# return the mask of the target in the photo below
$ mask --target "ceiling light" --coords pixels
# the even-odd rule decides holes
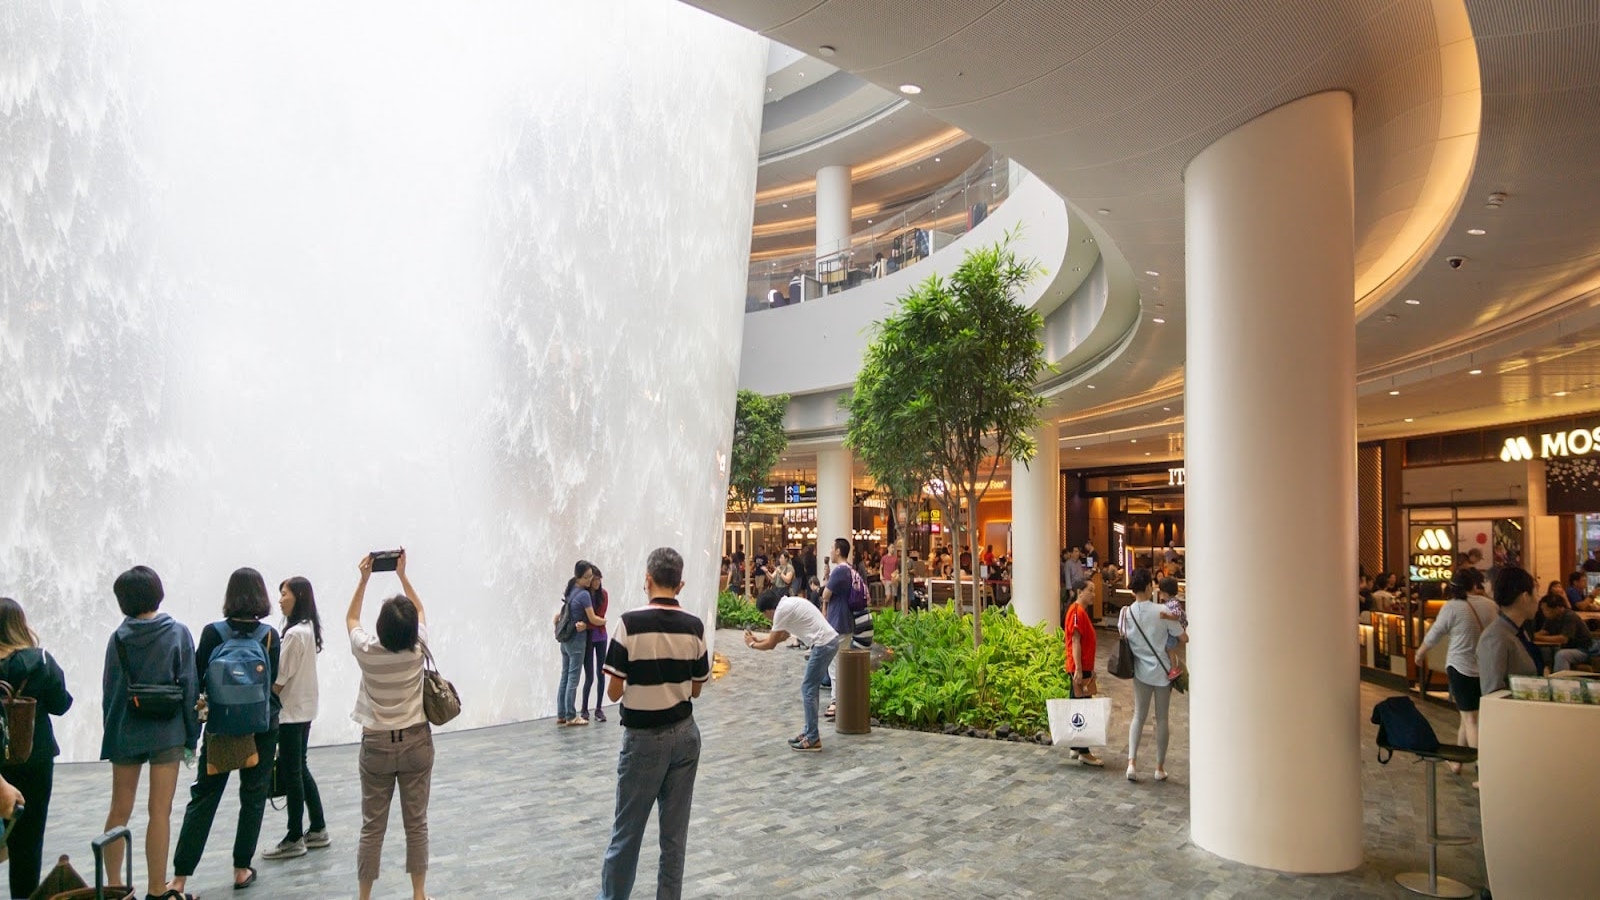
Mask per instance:
[[[1483,373],[1483,369],[1473,369],[1469,371],[1468,375],[1480,375]]]
[[[1568,395],[1569,391],[1558,391],[1554,392],[1553,396],[1558,397],[1564,397]]]
[[[1152,453],[1148,451],[1144,453],[1146,456],[1150,456],[1153,454]]]
[[[1107,215],[1111,213],[1111,210],[1106,208],[1097,209],[1097,213],[1101,215]]]
[[[821,45],[818,49],[818,54],[822,57],[826,58],[833,57],[837,51],[835,47],[831,45]]]
[[[1413,418],[1408,417],[1403,420],[1407,423],[1410,423],[1414,422],[1414,418]]]
[[[1415,306],[1421,305],[1421,301],[1414,298],[1405,300],[1405,304]]]
[[[872,224],[873,222],[873,220],[869,218],[867,221],[868,224]]]
[[[1388,392],[1390,396],[1399,396],[1401,391],[1396,390],[1392,390]]]
[[[1467,229],[1467,234],[1477,236],[1486,235],[1486,230],[1479,228]]]
[[[1094,389],[1097,387],[1093,384],[1090,384],[1086,385],[1087,389]]]
[[[780,208],[788,208],[788,204],[786,203],[782,203]]]
[[[1152,320],[1153,323],[1158,324],[1166,324],[1166,319],[1159,317],[1154,317]]]
[[[1079,446],[1072,449],[1081,451],[1083,447]]]
[[[936,156],[935,158],[934,156],[934,162],[942,162],[941,157]]]
[[[1154,277],[1158,277],[1160,273],[1156,271],[1152,270],[1146,270],[1145,273],[1146,275]]]
[[[1163,407],[1162,410],[1168,412],[1172,411],[1170,407]]]
[[[907,83],[899,86],[899,91],[904,94],[909,95],[916,95],[922,92],[922,87],[916,84]]]
[[[1131,438],[1130,443],[1137,443],[1137,439],[1132,439]]]

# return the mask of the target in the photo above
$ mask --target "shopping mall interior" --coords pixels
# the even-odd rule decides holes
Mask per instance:
[[[1093,545],[1103,670],[1131,569],[1167,564],[1181,579],[1193,690],[1174,697],[1169,781],[1123,780],[1127,741],[1111,735],[1105,771],[1077,765],[1059,748],[884,728],[826,739],[825,754],[789,754],[803,651],[752,652],[729,630],[706,638],[726,666],[695,707],[705,741],[683,879],[686,896],[1410,896],[1469,896],[1395,877],[1429,869],[1501,898],[1591,896],[1600,864],[1569,837],[1590,829],[1588,797],[1538,763],[1600,745],[1600,708],[1554,705],[1483,719],[1484,766],[1455,774],[1404,754],[1380,766],[1373,706],[1409,695],[1447,744],[1458,738],[1442,647],[1418,653],[1460,559],[1490,576],[1514,566],[1593,598],[1600,587],[1600,11],[1590,0],[1011,0],[913,3],[872,0],[489,2],[445,10],[417,2],[207,7],[15,0],[0,38],[0,596],[16,598],[77,700],[53,728],[60,750],[43,858],[86,860],[110,798],[101,709],[117,573],[141,563],[161,572],[168,613],[199,635],[237,567],[315,583],[331,628],[368,550],[406,546],[438,664],[462,692],[462,715],[438,734],[430,892],[439,897],[581,896],[595,892],[610,822],[620,724],[553,731],[562,650],[546,631],[576,559],[606,569],[614,616],[647,603],[638,586],[652,547],[683,551],[686,609],[713,621],[728,556],[852,541],[873,557],[904,544],[926,558],[961,535],[940,485],[897,510],[846,443],[849,397],[876,329],[915,287],[1002,239],[1042,270],[1015,299],[1042,319],[1042,411],[1027,464],[998,461],[969,520],[1000,561],[989,597],[1028,624],[1060,628],[1063,547]],[[263,896],[346,890],[356,879],[358,666],[340,635],[319,658],[310,765],[322,780],[333,850],[254,864]],[[737,390],[788,396],[783,451],[746,524],[727,492]],[[189,887],[214,894],[230,882],[219,833]],[[1129,683],[1103,677],[1117,731],[1134,705]],[[383,892],[401,890],[396,813]],[[260,847],[277,842],[280,812],[268,806]],[[655,868],[652,824],[640,869]]]

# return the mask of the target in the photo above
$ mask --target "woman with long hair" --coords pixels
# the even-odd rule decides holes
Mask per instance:
[[[603,668],[608,645],[608,638],[604,622],[608,606],[609,597],[602,585],[602,577],[596,569],[590,590],[593,611],[601,620],[602,624],[588,628],[589,643],[583,663],[583,684],[581,689],[579,717],[588,718],[588,702],[591,685],[596,686],[592,721],[605,722],[606,718],[602,708],[605,701],[605,676]]]
[[[383,601],[373,632],[367,632],[360,620],[373,560],[370,554],[359,563],[360,579],[347,612],[346,623],[352,651],[362,674],[352,718],[363,728],[359,760],[363,823],[358,844],[357,867],[360,900],[369,900],[378,874],[392,799],[398,787],[406,845],[406,869],[411,881],[413,900],[426,900],[425,884],[429,860],[428,812],[435,755],[430,726],[423,708],[423,653],[428,636],[425,610],[407,575],[407,554],[402,548],[395,571],[404,592]]]
[[[112,763],[113,779],[110,807],[104,830],[126,825],[131,816],[143,767],[149,767],[148,819],[145,830],[145,856],[148,880],[147,900],[192,900],[184,891],[169,889],[166,877],[171,813],[180,762],[193,753],[201,733],[197,704],[199,689],[193,637],[185,626],[158,610],[165,593],[158,574],[147,566],[136,566],[118,576],[112,588],[124,618],[107,642],[102,683],[103,738],[100,757]],[[182,697],[164,707],[135,702],[129,689],[133,686],[178,686]],[[124,846],[115,842],[105,848],[106,872],[122,872]]]
[[[56,660],[40,646],[38,638],[28,624],[23,608],[13,599],[0,597],[0,679],[11,686],[14,696],[33,698],[36,702],[32,743],[30,748],[12,748],[11,758],[26,753],[25,762],[0,765],[0,777],[20,790],[26,798],[26,814],[16,823],[7,843],[10,853],[9,873],[11,897],[28,897],[39,887],[43,842],[53,788],[54,759],[60,752],[54,736],[52,717],[65,714],[74,701],[65,684],[64,674]]]
[[[317,654],[323,649],[322,627],[311,582],[297,575],[280,583],[279,607],[285,617],[279,673],[273,688],[281,702],[278,775],[282,777],[287,809],[287,835],[276,847],[262,854],[262,859],[275,860],[304,856],[309,849],[326,848],[330,843],[320,793],[307,765],[309,730],[318,710]],[[310,813],[310,830],[304,830],[306,809]]]
[[[260,620],[270,614],[271,606],[264,579],[256,569],[246,567],[234,570],[225,589],[222,620],[207,625],[202,631],[196,654],[201,692],[224,687],[208,685],[208,669],[213,656],[231,639],[251,639],[261,644],[268,661],[266,684],[275,684],[280,666],[281,639],[276,629]],[[252,735],[258,763],[240,770],[240,809],[232,851],[234,888],[243,890],[257,882],[257,872],[251,865],[256,852],[278,743],[281,702],[277,694],[267,691],[267,728]],[[209,771],[213,740],[218,738],[216,714],[226,709],[219,699],[206,726],[206,741],[202,746],[174,860],[174,876],[170,889],[182,892],[200,862],[219,803],[230,779],[228,771]]]
[[[1478,746],[1478,712],[1481,698],[1477,646],[1484,629],[1499,616],[1497,606],[1484,595],[1484,575],[1478,568],[1468,566],[1455,571],[1449,588],[1450,596],[1428,630],[1415,655],[1416,664],[1423,667],[1428,651],[1442,641],[1448,642],[1446,674],[1450,697],[1461,715],[1456,743],[1471,747]],[[1461,764],[1452,762],[1448,764],[1453,773],[1461,772]]]

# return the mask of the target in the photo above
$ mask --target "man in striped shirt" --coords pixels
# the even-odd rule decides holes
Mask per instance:
[[[604,669],[613,679],[606,688],[611,701],[620,701],[624,735],[620,755],[613,832],[603,863],[600,899],[628,898],[633,886],[642,839],[653,805],[659,800],[660,859],[657,898],[680,897],[693,790],[700,753],[700,735],[692,715],[692,702],[711,675],[703,622],[680,607],[676,597],[682,590],[683,560],[677,551],[664,547],[650,553],[644,578],[650,605],[624,614],[611,640]]]

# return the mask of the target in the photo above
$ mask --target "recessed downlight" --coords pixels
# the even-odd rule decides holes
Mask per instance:
[[[1111,210],[1106,208],[1097,209],[1097,214],[1102,215],[1107,215],[1111,213]]]
[[[818,49],[818,55],[824,58],[832,58],[837,52],[835,47],[831,45],[821,45]]]
[[[1416,306],[1421,305],[1421,300],[1413,298],[1409,298],[1404,301],[1408,305]]]
[[[787,203],[781,203],[780,206],[785,209],[789,207]]]
[[[1483,369],[1473,369],[1469,370],[1468,374],[1474,376],[1483,374]]]
[[[1392,390],[1388,392],[1390,396],[1399,396],[1401,391],[1397,390]]]
[[[1083,447],[1079,446],[1077,446],[1073,448],[1074,450],[1081,451]]]
[[[922,93],[922,87],[916,84],[908,83],[899,86],[899,91],[904,94],[909,95],[916,95]]]
[[[1165,324],[1167,319],[1159,317],[1153,317],[1152,322],[1156,324]]]
[[[1088,384],[1086,385],[1087,389],[1096,389],[1096,386],[1093,384]]]
[[[1172,411],[1170,407],[1163,407],[1162,410],[1168,412]]]
[[[1132,439],[1131,438],[1130,443],[1137,443],[1137,439]]]
[[[1148,276],[1157,277],[1161,274],[1157,271],[1153,270],[1145,270],[1145,274]]]
[[[1475,236],[1481,236],[1487,234],[1486,230],[1479,228],[1467,229],[1467,234]]]
[[[1414,422],[1414,418],[1408,417],[1404,419],[1404,422],[1409,423],[1410,423]]]
[[[1562,390],[1564,391],[1560,391],[1554,392],[1553,396],[1558,397],[1563,397],[1567,396],[1570,392]]]

